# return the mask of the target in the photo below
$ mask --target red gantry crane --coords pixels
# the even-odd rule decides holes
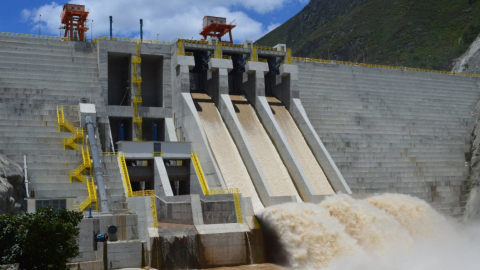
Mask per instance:
[[[85,5],[69,4],[64,4],[63,9],[61,16],[62,29],[65,29],[65,33],[64,37],[69,40],[77,40],[84,41],[86,31],[90,29],[85,26],[89,12],[85,10]]]
[[[233,43],[232,35],[231,30],[236,27],[236,22],[235,20],[228,24],[226,22],[226,18],[210,16],[205,16],[203,19],[203,28],[200,34],[204,37],[203,41],[205,41],[208,36],[217,37],[219,41],[222,41],[221,37],[228,33],[230,39],[229,43]],[[228,42],[227,40],[223,42]]]

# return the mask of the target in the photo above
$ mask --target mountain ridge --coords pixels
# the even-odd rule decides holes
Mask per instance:
[[[425,0],[336,0],[311,0],[304,9],[286,22],[255,42],[260,45],[272,46],[279,43],[284,43],[291,48],[293,56],[370,63],[375,64],[394,65],[443,70],[451,70],[455,59],[461,56],[480,33],[480,16],[476,16],[480,11],[480,1],[466,0],[456,1],[438,0],[433,2]]]

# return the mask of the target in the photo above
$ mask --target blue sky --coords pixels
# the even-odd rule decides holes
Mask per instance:
[[[172,0],[168,1],[164,0],[76,0],[69,3],[84,4],[90,12],[89,25],[93,25],[93,31],[88,31],[87,36],[108,35],[109,27],[108,15],[112,15],[114,22],[114,36],[139,37],[139,18],[144,19],[144,39],[157,39],[157,33],[160,40],[170,41],[176,38],[189,38],[200,39],[198,33],[201,27],[201,20],[204,15],[209,15],[227,17],[228,21],[236,19],[238,25],[233,31],[234,42],[241,42],[247,39],[254,41],[298,13],[310,0]],[[46,35],[59,35],[60,18],[61,8],[65,2],[37,0],[3,0],[0,12],[0,32],[7,32],[39,34],[38,20],[41,13],[41,34]]]

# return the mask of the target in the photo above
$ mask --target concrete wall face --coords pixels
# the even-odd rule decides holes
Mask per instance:
[[[312,124],[353,193],[393,192],[404,193],[424,199],[438,209],[450,214],[462,213],[466,198],[466,179],[470,169],[465,164],[470,149],[470,132],[473,126],[473,118],[471,114],[480,96],[478,79],[474,78],[417,72],[328,64],[298,62],[299,74],[300,99]]]
[[[131,82],[131,57],[136,55],[136,43],[109,41],[101,40],[97,43],[98,53],[98,72],[102,95],[108,97],[104,104],[107,116],[113,119],[125,119],[130,126],[126,127],[126,130],[133,130],[133,124],[130,120],[133,116],[133,107],[131,101],[131,91],[121,89],[128,87],[132,89],[133,85]],[[142,97],[145,102],[139,109],[140,116],[149,120],[142,126],[148,136],[151,128],[151,122],[158,122],[157,125],[162,124],[161,119],[172,118],[172,93],[171,70],[171,49],[170,45],[141,44],[141,54],[145,59],[145,63],[141,65],[138,69],[141,76],[145,75],[145,91],[142,91]],[[104,144],[108,146],[111,142],[108,136],[101,136],[106,138]],[[130,83],[123,83],[127,75]],[[116,74],[117,79],[108,76]],[[165,128],[158,128],[159,131],[164,132]],[[159,137],[164,139],[164,134],[160,134]],[[124,74],[126,70],[127,74],[120,76],[117,74]],[[128,60],[125,66],[125,59]],[[145,74],[141,74],[143,69]]]

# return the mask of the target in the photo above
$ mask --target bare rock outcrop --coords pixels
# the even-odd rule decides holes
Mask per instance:
[[[0,214],[4,214],[8,213],[13,214],[18,214],[22,211],[22,207],[24,196],[24,174],[22,169],[19,164],[14,162],[3,155],[0,154]]]

